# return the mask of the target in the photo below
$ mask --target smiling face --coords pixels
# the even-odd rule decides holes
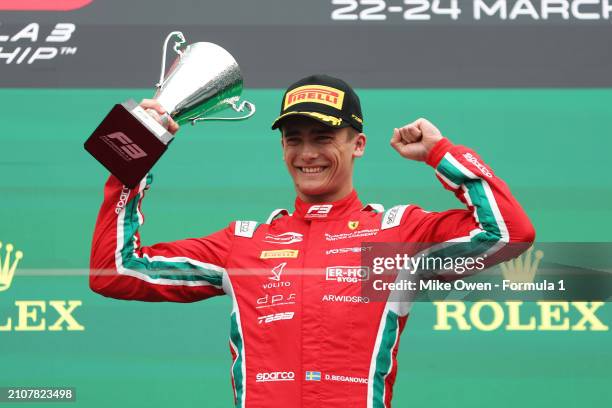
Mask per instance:
[[[299,198],[306,202],[330,202],[339,200],[349,194],[353,188],[352,180],[354,159],[363,155],[366,142],[365,135],[356,131],[349,127],[337,129],[327,126],[316,120],[300,116],[285,120],[282,126],[282,137],[283,157],[294,183]]]

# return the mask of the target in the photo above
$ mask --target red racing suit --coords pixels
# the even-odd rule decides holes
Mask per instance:
[[[340,279],[349,267],[359,267],[361,260],[360,247],[363,242],[417,242],[476,241],[498,243],[533,242],[535,233],[530,221],[503,181],[471,150],[442,139],[429,153],[427,163],[435,168],[437,177],[468,208],[429,213],[414,205],[398,205],[385,211],[378,205],[363,206],[355,192],[336,202],[311,204],[296,199],[294,213],[276,209],[266,223],[239,220],[211,235],[142,247],[138,230],[144,219],[139,208],[151,177],[143,180],[138,188],[129,191],[112,175],[106,184],[92,244],[90,286],[96,292],[109,297],[129,300],[191,302],[225,294],[232,297],[230,345],[232,357],[231,375],[236,407],[390,407],[396,371],[399,339],[409,312],[395,302],[368,302],[361,294],[359,284]]]

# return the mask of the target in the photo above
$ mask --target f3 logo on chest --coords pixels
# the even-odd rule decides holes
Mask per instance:
[[[327,204],[323,205],[312,205],[308,210],[306,216],[305,214],[305,218],[324,218],[328,216],[331,211],[333,204]]]

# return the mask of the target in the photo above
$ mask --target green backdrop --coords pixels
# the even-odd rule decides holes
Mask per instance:
[[[76,386],[77,402],[68,406],[227,407],[232,405],[228,336],[229,298],[217,298],[194,304],[149,304],[108,299],[89,292],[87,270],[92,231],[107,173],[81,146],[114,103],[150,96],[150,90],[70,90],[2,89],[0,93],[0,242],[9,242],[24,253],[10,288],[0,293],[0,325],[17,320],[16,300],[80,300],[84,303],[73,314],[85,331],[0,331],[0,386]],[[415,203],[434,211],[458,206],[453,196],[439,185],[429,167],[401,159],[388,145],[392,130],[421,116],[428,118],[454,142],[471,146],[506,180],[534,223],[539,242],[612,242],[612,183],[610,179],[610,151],[612,147],[612,90],[371,90],[360,90],[368,139],[365,157],[357,162],[355,185],[363,201],[385,204]],[[612,353],[610,332],[507,332],[502,329],[491,332],[434,331],[435,309],[430,303],[415,304],[401,341],[394,406],[596,407],[609,405],[612,400],[611,379]],[[278,111],[282,90],[249,90],[245,96],[257,104],[258,112],[251,120],[234,123],[211,122],[183,128],[169,150],[154,169],[155,181],[142,208],[148,220],[141,231],[144,244],[205,235],[236,219],[264,220],[274,208],[292,208],[294,192],[281,160],[278,133],[268,128]],[[606,304],[598,315],[609,326],[612,306]],[[45,317],[51,324],[57,316],[49,306]]]

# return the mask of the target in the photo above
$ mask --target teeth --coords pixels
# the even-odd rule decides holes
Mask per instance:
[[[302,172],[307,173],[318,173],[322,171],[323,171],[323,167],[312,167],[308,168],[306,167],[302,167],[301,170]]]

